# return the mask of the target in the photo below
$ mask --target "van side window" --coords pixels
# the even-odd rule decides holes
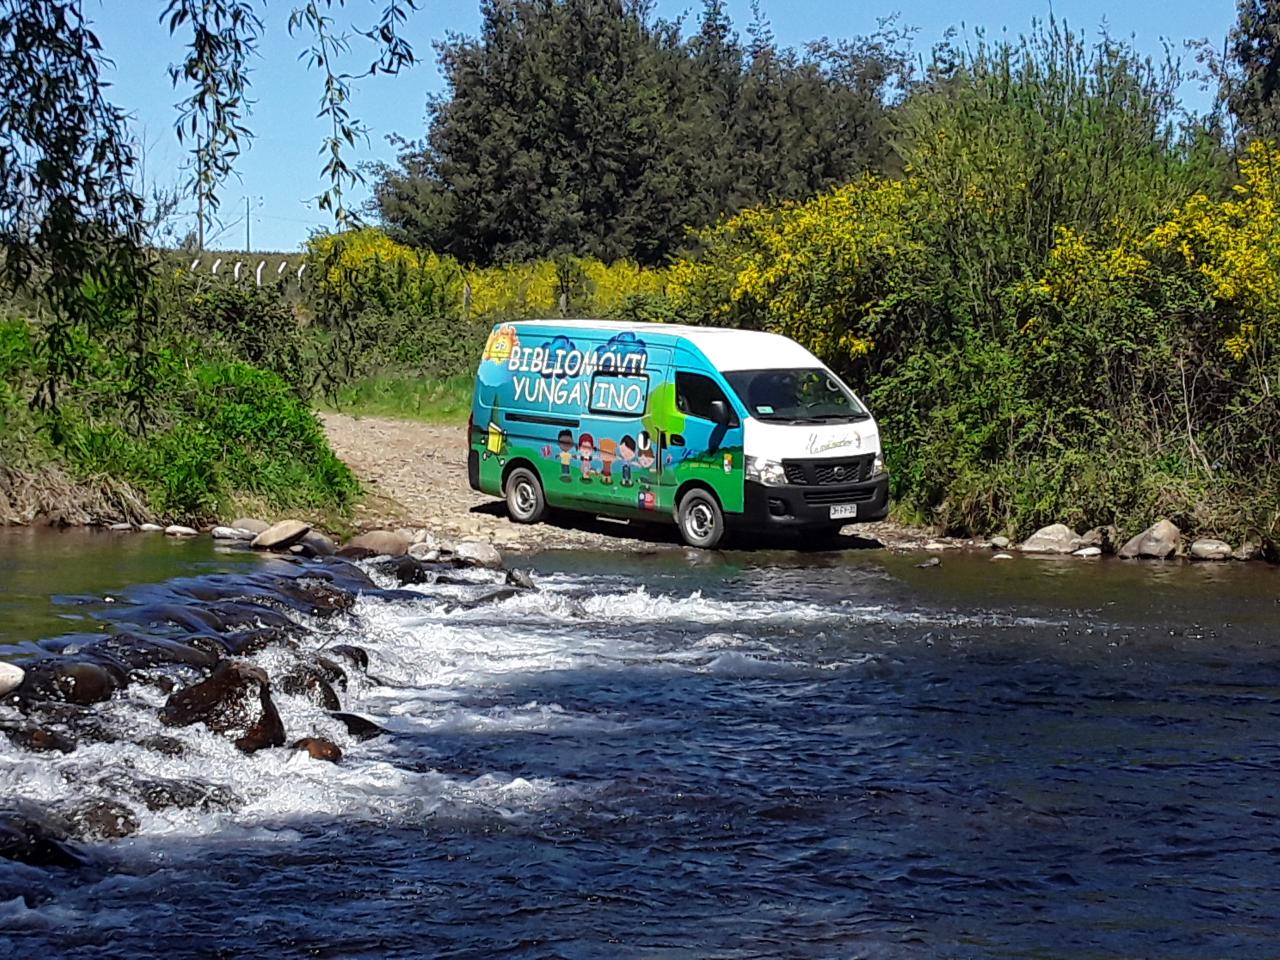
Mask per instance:
[[[678,410],[688,415],[711,420],[711,403],[716,400],[722,400],[730,412],[730,428],[739,426],[737,415],[722,390],[712,379],[703,375],[676,371],[676,405]]]

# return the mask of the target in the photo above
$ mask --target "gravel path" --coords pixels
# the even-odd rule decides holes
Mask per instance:
[[[681,547],[674,525],[606,520],[579,513],[556,513],[549,522],[531,526],[512,524],[502,501],[470,490],[466,476],[465,427],[326,412],[319,414],[334,452],[354,470],[367,493],[354,518],[358,528],[425,528],[440,537],[487,540],[502,549],[529,550],[560,547],[652,551]],[[926,531],[902,529],[885,522],[846,527],[848,546],[918,548],[931,539]]]

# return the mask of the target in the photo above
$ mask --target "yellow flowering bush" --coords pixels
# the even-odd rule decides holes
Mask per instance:
[[[750,209],[695,236],[703,251],[698,256],[677,261],[668,271],[668,292],[679,311],[697,321],[745,326],[783,334],[804,343],[820,356],[845,360],[863,356],[875,347],[876,320],[892,288],[893,277],[909,271],[924,253],[912,227],[911,182],[869,176],[805,202]]]

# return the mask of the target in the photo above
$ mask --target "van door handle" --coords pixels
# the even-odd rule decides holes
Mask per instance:
[[[686,445],[685,440],[681,434],[675,434],[670,436],[670,445],[674,447],[683,447]]]

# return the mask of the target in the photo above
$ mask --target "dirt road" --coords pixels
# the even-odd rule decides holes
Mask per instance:
[[[550,522],[525,527],[509,521],[503,501],[471,491],[466,478],[465,428],[375,417],[357,417],[336,413],[319,414],[335,453],[354,470],[367,494],[354,519],[359,528],[425,528],[440,537],[487,540],[500,548],[527,550],[561,547],[650,551],[681,547],[674,525],[618,522],[575,513],[555,514]],[[931,538],[925,531],[899,529],[891,524],[877,523],[845,528],[849,545],[869,545],[868,540],[892,547],[919,547]]]

